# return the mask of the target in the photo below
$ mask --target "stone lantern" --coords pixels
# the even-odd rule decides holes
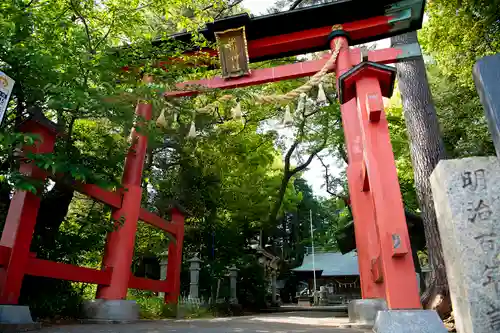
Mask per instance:
[[[201,264],[201,258],[200,260],[196,254],[193,258],[188,261],[190,264],[189,270],[190,272],[190,285],[189,298],[192,299],[198,299],[199,297],[199,276],[201,268],[200,262]]]

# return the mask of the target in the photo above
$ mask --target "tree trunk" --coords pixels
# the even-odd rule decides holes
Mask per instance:
[[[74,195],[74,191],[71,187],[67,186],[61,181],[56,183],[52,189],[42,197],[37,217],[37,222],[35,228],[32,246],[32,250],[37,253],[38,258],[53,260],[59,260],[58,254],[54,252],[56,245],[55,241],[61,225],[64,221],[67,214]]]
[[[408,133],[414,174],[415,185],[425,232],[431,270],[431,284],[422,297],[422,302],[425,308],[435,308],[442,317],[447,315],[451,309],[451,305],[440,237],[429,178],[439,160],[445,158],[445,150],[440,132],[438,120],[427,79],[425,65],[422,57],[416,60],[399,63],[395,66],[398,71],[397,77],[403,103],[404,115]],[[414,43],[418,41],[416,32],[405,34],[391,38],[392,45]]]

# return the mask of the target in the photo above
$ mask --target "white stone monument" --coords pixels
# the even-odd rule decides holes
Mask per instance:
[[[496,157],[476,157],[461,159],[440,161],[431,176],[431,183],[442,243],[457,331],[461,333],[489,333],[500,332],[500,189],[500,163]]]

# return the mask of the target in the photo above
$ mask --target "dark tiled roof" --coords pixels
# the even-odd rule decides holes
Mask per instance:
[[[358,261],[357,254],[353,251],[343,255],[341,252],[324,252],[316,253],[314,257],[315,271],[322,271],[321,276],[352,276],[359,275]],[[305,255],[302,265],[291,270],[297,272],[313,272],[313,254]]]

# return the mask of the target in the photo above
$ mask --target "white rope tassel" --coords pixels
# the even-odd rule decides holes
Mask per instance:
[[[196,130],[194,118],[191,123],[190,129],[188,134],[188,138],[195,138],[196,136]]]
[[[299,96],[297,108],[295,113],[296,117],[301,117],[301,116],[304,111],[305,105],[305,101],[307,97],[308,96],[304,93],[303,93]]]
[[[167,126],[167,122],[165,116],[165,109],[162,109],[160,115],[156,121],[156,125],[159,127],[166,128]]]
[[[293,119],[291,115],[290,108],[290,107],[288,104],[285,109],[285,113],[284,115],[283,122],[285,126],[291,126],[293,123]]]
[[[318,89],[317,103],[326,103],[327,101],[326,95],[324,90],[323,85],[324,84],[320,83],[319,82]]]
[[[231,113],[232,111],[232,118],[235,120],[240,120],[242,117],[241,105],[239,101],[236,106],[232,108]]]

